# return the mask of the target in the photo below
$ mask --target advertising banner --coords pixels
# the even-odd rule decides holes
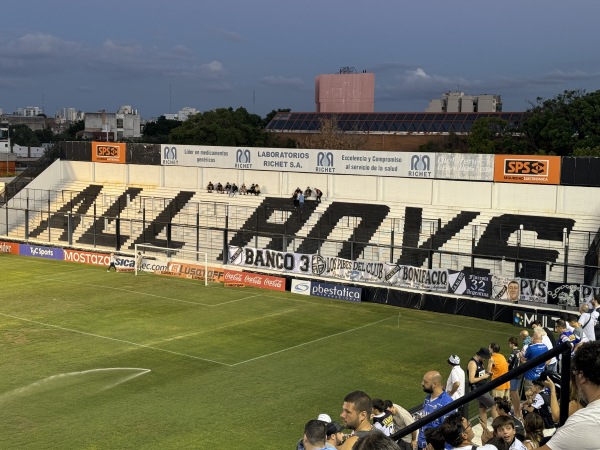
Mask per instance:
[[[64,252],[62,248],[58,248],[42,246],[38,246],[25,244],[19,244],[19,254],[23,256],[30,256],[49,259],[64,260]]]
[[[310,293],[311,281],[303,279],[292,279],[291,288],[290,287],[290,292],[297,294],[304,295],[310,295]]]
[[[242,283],[247,286],[278,291],[285,291],[285,278],[271,276],[253,273],[230,270],[224,270],[224,283]]]
[[[0,253],[14,254],[17,255],[19,254],[19,244],[17,243],[8,242],[0,241]]]
[[[448,270],[448,292],[453,294],[484,298],[490,298],[492,290],[492,275],[477,275],[472,273],[460,271]]]
[[[515,279],[496,276],[494,275],[492,278],[492,299],[505,300],[515,302],[519,301],[520,293],[520,282],[518,278]]]
[[[203,265],[185,263],[181,262],[168,262],[166,270],[159,274],[166,275],[175,276],[183,278],[194,279],[203,281],[205,278],[205,269]],[[224,273],[222,269],[216,268],[208,267],[207,277],[209,282],[224,282]]]
[[[555,314],[548,314],[534,313],[530,311],[525,311],[513,310],[513,325],[514,325],[520,328],[531,329],[532,327],[532,322],[538,320],[542,323],[542,327],[546,327],[554,331],[555,331],[555,321],[561,318],[559,311]]]
[[[495,155],[494,166],[494,181],[498,182],[542,184],[556,185],[560,183],[560,173],[561,157],[557,156],[517,155]]]
[[[80,251],[65,249],[64,252],[64,260],[69,262],[73,262],[87,264],[102,266],[108,267],[110,258],[108,254],[103,253],[89,252]]]
[[[420,178],[434,178],[436,164],[435,153],[346,150],[291,149],[273,148],[245,148],[214,146],[173,145],[162,144],[161,149],[161,164],[167,166],[210,167],[232,169],[247,169],[283,172],[326,173],[352,175],[369,175]]]
[[[126,143],[97,142],[92,142],[92,162],[113,163],[118,163],[122,164],[126,162]]]
[[[494,155],[488,154],[471,154],[449,153],[436,153],[435,174],[436,179],[466,180],[481,181],[492,181],[494,177]]]
[[[312,281],[310,289],[310,296],[316,296],[349,301],[356,302],[360,302],[362,298],[362,289],[360,288],[348,286],[331,284]]]

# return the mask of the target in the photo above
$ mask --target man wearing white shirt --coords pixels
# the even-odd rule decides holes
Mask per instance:
[[[448,377],[446,385],[446,392],[451,396],[453,400],[457,400],[464,395],[465,376],[465,372],[460,366],[460,358],[456,355],[451,355],[448,360],[448,363],[451,367],[451,371]]]

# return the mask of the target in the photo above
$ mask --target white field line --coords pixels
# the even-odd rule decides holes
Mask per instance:
[[[0,315],[22,321],[26,322],[33,323],[47,327],[88,336],[112,341],[149,349],[197,360],[230,367],[231,365],[229,364],[209,359],[183,353],[168,350],[148,345],[101,335],[68,328],[42,322],[15,316],[10,314],[0,313]]]
[[[382,319],[378,321],[367,324],[351,329],[329,335],[289,347],[281,350],[256,357],[252,358],[232,364],[230,365],[233,367],[243,364],[261,359],[268,357],[291,350],[308,345],[324,340],[328,339],[352,332],[368,327],[375,325],[382,322],[397,317],[395,316]]]
[[[149,344],[156,344],[164,342],[168,342],[187,338],[193,336],[207,333],[241,325],[252,322],[259,321],[266,318],[282,315],[297,311],[298,307],[293,309],[290,309],[249,319],[246,320],[233,322],[222,326],[202,330],[184,334],[171,337],[152,342]]]

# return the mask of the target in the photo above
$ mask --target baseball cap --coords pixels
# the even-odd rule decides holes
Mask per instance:
[[[326,432],[327,436],[340,432],[341,432],[345,429],[337,422],[331,422],[327,424]]]

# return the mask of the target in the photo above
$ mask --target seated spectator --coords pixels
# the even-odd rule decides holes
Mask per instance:
[[[370,433],[370,434],[359,438],[352,448],[354,450],[400,450],[397,444],[391,439],[387,436],[382,433]]]
[[[509,416],[499,416],[494,419],[492,423],[492,427],[494,432],[494,436],[498,436],[502,437],[508,446],[510,450],[526,450],[526,448],[519,438],[516,437],[516,432],[514,419]]]
[[[311,191],[310,187],[307,187],[305,191],[304,190],[304,194],[305,198],[309,198],[312,194],[312,189]]]
[[[231,188],[231,184],[228,182],[226,182],[226,184],[224,188],[225,191],[228,195],[230,192]]]
[[[241,196],[241,194],[246,195],[247,193],[247,188],[245,184],[246,183],[242,183],[242,184],[239,190],[240,194]]]
[[[440,428],[429,428],[424,432],[427,445],[426,450],[445,450],[445,440]]]
[[[524,418],[525,434],[526,434],[525,439],[523,443],[528,450],[533,450],[539,448],[542,440],[544,437],[544,425],[543,420],[539,414],[529,414]]]
[[[223,187],[221,183],[219,182],[218,181],[216,188],[216,190],[217,192],[222,194],[223,192]]]
[[[453,413],[446,417],[440,428],[445,440],[452,449],[470,449],[474,447],[480,450],[490,450],[494,449],[501,450],[506,450],[508,447],[502,438],[498,437],[489,439],[485,445],[479,447],[473,446],[474,433],[471,425],[467,418],[463,417],[460,413]],[[482,435],[482,441],[484,440]]]
[[[549,429],[554,427],[551,411],[551,402],[549,394],[544,392],[545,386],[543,381],[535,380],[534,379],[532,388],[525,393],[527,398],[523,405],[523,413],[524,417],[532,413],[538,413],[543,419],[545,428]]]
[[[230,196],[234,196],[238,191],[238,188],[236,184],[234,182],[231,186],[230,192]]]
[[[260,195],[261,191],[259,185],[257,184],[255,184],[254,189],[254,193],[256,196]]]
[[[247,192],[249,193],[247,194],[255,194],[255,184],[253,183],[250,187]]]
[[[522,442],[525,437],[525,433],[524,426],[521,420],[518,419],[511,414],[512,407],[512,403],[508,399],[501,397],[494,397],[494,406],[492,406],[492,411],[496,411],[498,417],[503,416],[507,416],[512,418],[514,422],[514,426],[517,438]]]
[[[207,186],[207,189],[208,193],[212,193],[214,189],[214,186],[210,180]]]

